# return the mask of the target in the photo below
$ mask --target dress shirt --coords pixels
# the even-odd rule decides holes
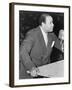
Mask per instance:
[[[44,32],[44,31],[40,25],[40,27],[41,31],[46,45],[47,47],[48,41],[48,33]]]

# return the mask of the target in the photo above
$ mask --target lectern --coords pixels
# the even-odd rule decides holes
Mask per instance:
[[[64,75],[64,60],[60,60],[62,61],[59,61],[49,64],[38,67],[40,72],[39,71],[38,75],[46,77],[63,77]]]

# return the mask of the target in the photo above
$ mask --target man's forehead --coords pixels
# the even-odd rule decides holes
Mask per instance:
[[[53,21],[53,18],[51,16],[47,16],[46,19],[50,21]]]

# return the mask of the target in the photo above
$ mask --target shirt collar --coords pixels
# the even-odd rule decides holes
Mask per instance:
[[[48,35],[48,33],[44,32],[43,28],[40,26],[41,31],[43,35]]]

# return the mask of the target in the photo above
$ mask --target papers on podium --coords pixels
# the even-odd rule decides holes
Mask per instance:
[[[64,75],[64,60],[60,60],[62,61],[59,61],[49,64],[38,67],[40,72],[39,74],[38,72],[38,75],[48,77],[63,77]]]

